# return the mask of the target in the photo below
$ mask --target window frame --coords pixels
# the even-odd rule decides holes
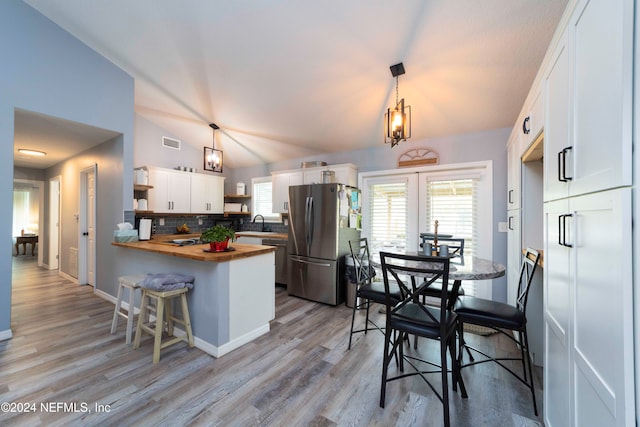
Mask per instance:
[[[363,237],[369,237],[371,233],[369,183],[382,183],[388,180],[404,177],[408,180],[408,208],[409,212],[407,230],[407,236],[416,236],[416,239],[407,238],[406,251],[418,251],[420,224],[426,223],[426,212],[421,194],[425,194],[424,183],[428,179],[446,180],[453,179],[478,178],[477,196],[478,208],[477,228],[476,232],[478,241],[475,250],[475,255],[481,258],[493,260],[493,183],[492,160],[475,162],[418,167],[359,173],[359,187],[362,191],[363,227],[362,233]],[[492,281],[475,281],[478,296],[483,298],[492,299]]]
[[[252,196],[251,201],[251,211],[254,218],[257,214],[263,215],[265,223],[282,223],[282,216],[280,213],[276,213],[266,214],[258,212],[256,208],[257,201],[257,197],[256,184],[271,183],[273,192],[273,182],[271,176],[265,176],[263,177],[256,177],[251,179],[251,192]]]

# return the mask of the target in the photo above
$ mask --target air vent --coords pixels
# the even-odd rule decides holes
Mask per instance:
[[[181,149],[181,141],[179,140],[163,136],[162,139],[162,146],[166,148],[169,148],[179,150]]]

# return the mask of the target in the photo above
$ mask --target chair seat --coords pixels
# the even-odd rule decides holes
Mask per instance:
[[[381,304],[386,304],[385,295],[385,290],[383,282],[372,282],[361,285],[358,291],[358,296]],[[390,294],[392,301],[394,305],[403,299],[402,295],[397,285],[390,285]]]
[[[440,308],[426,307],[420,304],[414,303],[408,303],[398,309],[393,309],[390,319],[391,328],[407,332],[411,334],[434,339],[438,339],[441,334],[440,326],[438,322],[440,318]],[[455,330],[456,314],[448,311],[446,321],[446,330],[450,333]],[[423,310],[423,306],[437,320],[435,321]]]
[[[424,295],[430,296],[438,298],[440,297],[442,289],[442,281],[437,281],[432,284],[424,291]],[[458,290],[458,295],[465,295],[464,289],[460,286]],[[448,293],[450,293],[453,287],[453,284],[448,284]]]
[[[527,323],[523,312],[512,305],[474,297],[460,296],[456,302],[454,310],[461,322],[475,324],[481,326],[496,327],[514,330],[519,330]]]

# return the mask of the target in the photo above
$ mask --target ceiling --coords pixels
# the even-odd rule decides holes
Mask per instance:
[[[332,152],[380,146],[383,142],[383,116],[387,108],[395,103],[395,81],[388,67],[402,61],[407,73],[399,77],[399,94],[412,109],[412,141],[513,126],[568,0],[355,0],[351,1],[249,0],[135,0],[23,0],[133,76],[135,80],[135,112],[196,148],[211,145],[211,121],[222,128],[216,133],[216,147],[225,151],[225,166],[240,167]],[[22,137],[16,128],[16,140]]]

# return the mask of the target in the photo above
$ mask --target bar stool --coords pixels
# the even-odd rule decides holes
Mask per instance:
[[[126,343],[127,345],[131,343],[132,330],[135,305],[135,290],[139,288],[141,283],[147,275],[144,274],[120,276],[119,279],[119,285],[116,303],[111,326],[111,334],[115,334],[117,329],[119,318],[120,317],[127,319],[126,330]],[[128,305],[125,309],[122,305],[123,294],[126,287],[129,293]],[[126,313],[120,310],[122,309],[126,310]]]
[[[139,348],[141,336],[143,331],[148,333],[154,337],[153,364],[157,363],[160,359],[160,350],[167,347],[182,341],[188,342],[189,347],[194,347],[194,341],[191,326],[186,295],[189,288],[184,288],[165,291],[159,291],[142,288],[142,300],[133,347],[135,349]],[[156,315],[155,326],[152,322],[144,323],[148,313],[148,300],[155,297],[156,303]],[[175,317],[172,311],[171,305],[172,299],[180,296],[182,312],[182,319]],[[185,330],[186,334],[177,337],[173,336],[174,328],[174,322],[183,325]],[[165,321],[167,334],[172,338],[162,343],[162,334],[165,329]]]

